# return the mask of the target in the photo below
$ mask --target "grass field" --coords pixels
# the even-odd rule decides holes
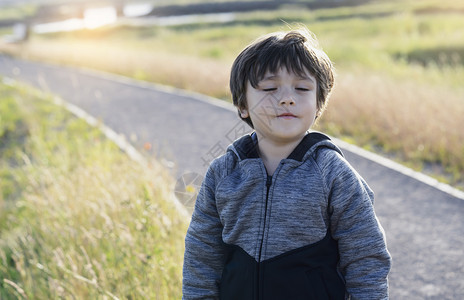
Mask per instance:
[[[388,156],[458,187],[464,188],[464,131],[460,130],[464,120],[464,4],[452,0],[393,1],[379,0],[354,8],[347,7],[309,11],[297,6],[287,6],[278,11],[241,13],[234,22],[223,24],[201,24],[167,27],[110,27],[93,30],[35,36],[25,45],[2,45],[0,50],[30,59],[36,59],[72,65],[85,66],[196,91],[229,101],[228,79],[231,63],[240,50],[259,35],[273,31],[288,29],[288,24],[302,23],[317,35],[322,46],[336,64],[338,74],[329,109],[319,123],[319,129]]]
[[[105,139],[98,128],[93,128],[53,103],[51,98],[38,93],[29,88],[0,82],[0,299],[179,299],[181,295],[181,270],[186,220],[180,216],[172,201],[173,180],[155,161],[146,166],[134,163],[111,142]]]

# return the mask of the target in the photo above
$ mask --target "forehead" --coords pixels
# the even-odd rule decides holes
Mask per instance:
[[[314,82],[316,82],[315,78],[307,69],[303,67],[300,71],[301,72],[284,67],[280,67],[280,68],[273,72],[269,70],[265,72],[265,73],[260,80],[260,81],[271,80],[278,80],[284,78],[288,78],[300,80],[306,80]]]

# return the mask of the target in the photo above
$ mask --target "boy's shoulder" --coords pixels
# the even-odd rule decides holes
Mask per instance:
[[[244,135],[236,140],[231,144],[227,148],[226,154],[232,155],[236,160],[240,160],[251,159],[259,158],[258,146],[258,142],[257,138],[256,133],[253,132],[248,134]]]
[[[295,166],[311,164],[315,169],[311,167],[307,169],[313,172],[319,172],[319,176],[328,184],[338,178],[355,178],[359,176],[355,170],[345,158],[339,147],[326,135],[319,132],[310,132],[288,158],[299,161]],[[218,183],[236,171],[243,170],[238,166],[245,163],[247,169],[252,166],[256,167],[259,156],[256,142],[256,138],[252,133],[241,137],[228,146],[227,151],[222,155],[213,160],[208,171],[209,177]],[[255,160],[254,163],[249,160]]]
[[[225,152],[221,155],[217,157],[210,163],[207,173],[209,173],[209,176],[213,176],[219,180],[225,177],[231,173],[241,161],[245,160],[249,158],[259,158],[256,145],[257,139],[251,134],[247,134],[242,136],[230,144],[227,148]]]
[[[363,178],[345,157],[341,151],[336,145],[332,143],[328,143],[324,142],[323,145],[318,147],[317,150],[312,153],[313,158],[317,165],[321,173],[321,176],[325,182],[329,185],[337,181],[342,180],[346,183],[352,183],[360,181],[364,182]]]
[[[315,131],[311,131],[313,132],[308,133],[288,158],[299,160],[302,161],[306,161],[310,156],[318,162],[318,163],[327,160],[336,159],[344,156],[340,148],[334,143],[330,137],[323,133]]]

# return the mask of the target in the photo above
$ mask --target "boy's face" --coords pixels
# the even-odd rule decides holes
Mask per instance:
[[[246,95],[248,109],[241,110],[241,114],[242,118],[250,117],[259,138],[269,138],[280,143],[288,143],[296,141],[304,137],[307,130],[313,125],[317,111],[317,80],[308,72],[302,77],[291,72],[284,68],[280,68],[275,74],[267,73],[255,89],[248,81]]]

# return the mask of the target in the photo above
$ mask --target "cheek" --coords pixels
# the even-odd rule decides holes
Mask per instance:
[[[262,117],[270,115],[274,115],[278,109],[278,106],[277,108],[275,102],[272,98],[266,97],[265,97],[259,101],[249,103],[250,105],[248,112],[253,118],[253,116],[258,117]]]

